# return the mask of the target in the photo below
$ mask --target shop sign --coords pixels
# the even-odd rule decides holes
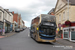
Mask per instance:
[[[58,27],[61,27],[61,23],[60,24],[59,22]]]

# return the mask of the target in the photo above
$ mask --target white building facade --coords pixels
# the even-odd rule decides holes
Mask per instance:
[[[12,31],[13,25],[12,27],[13,19],[13,14],[11,12],[10,13],[8,9],[3,9],[1,6],[0,9],[0,27],[3,31],[3,27],[5,30],[5,32],[9,32]]]

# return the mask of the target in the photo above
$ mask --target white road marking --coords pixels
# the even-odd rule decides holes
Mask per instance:
[[[30,37],[30,34],[28,32],[28,37]]]

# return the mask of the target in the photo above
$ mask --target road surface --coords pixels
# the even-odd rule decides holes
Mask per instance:
[[[28,28],[23,31],[19,33],[14,34],[14,35],[9,37],[3,38],[0,39],[0,50],[64,50],[66,49],[62,46],[65,46],[61,44],[56,42],[57,43],[39,43],[35,42],[32,38],[29,37],[29,33],[30,33]],[[70,49],[68,50],[72,50],[74,49]]]

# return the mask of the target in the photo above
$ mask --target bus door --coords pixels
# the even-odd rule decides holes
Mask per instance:
[[[75,27],[70,27],[70,41],[71,41],[75,42]]]
[[[69,39],[69,27],[65,28],[63,28],[63,39]]]

